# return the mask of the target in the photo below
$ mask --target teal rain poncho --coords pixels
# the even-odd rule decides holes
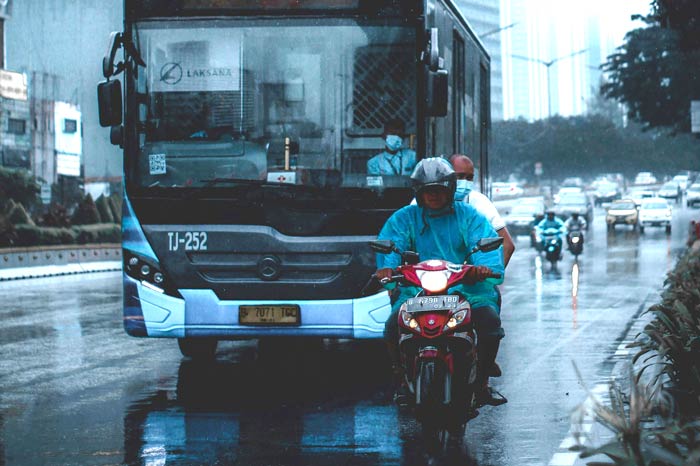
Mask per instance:
[[[485,217],[470,205],[460,202],[454,202],[451,206],[439,211],[435,211],[414,205],[404,207],[393,214],[387,221],[378,236],[379,240],[392,240],[401,251],[411,250],[420,254],[420,260],[440,259],[459,264],[463,263],[467,255],[481,238],[498,236]],[[494,285],[502,283],[503,278],[498,279],[488,279],[474,285],[458,285],[450,288],[449,293],[457,293],[466,297],[474,308],[488,305],[498,310],[497,302],[498,296]],[[469,257],[468,264],[486,266],[503,276],[504,271],[502,247],[497,250],[486,253],[478,252]],[[395,253],[377,255],[377,268],[395,268],[401,264],[400,256]],[[417,293],[418,289],[414,287],[403,287],[395,307]]]

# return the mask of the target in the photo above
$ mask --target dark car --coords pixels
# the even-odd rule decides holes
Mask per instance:
[[[590,198],[584,193],[571,192],[563,194],[560,196],[554,210],[558,216],[564,219],[568,218],[571,214],[576,213],[585,218],[587,224],[587,228],[589,228],[593,220],[593,210],[594,208]]]
[[[521,235],[528,235],[531,239],[531,244],[534,240],[533,230],[536,224],[544,218],[545,212],[545,206],[544,201],[538,200],[533,200],[528,202],[524,201],[514,206],[512,210],[504,219],[509,232],[512,236]]]

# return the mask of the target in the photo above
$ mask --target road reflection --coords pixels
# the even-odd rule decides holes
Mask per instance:
[[[210,363],[182,360],[174,388],[160,390],[130,405],[124,416],[124,462],[129,465],[214,464],[275,465],[287,464],[312,465],[352,464],[356,465],[423,464],[476,465],[463,442],[453,444],[446,454],[431,454],[424,449],[419,428],[409,410],[400,409],[388,400],[391,387],[388,379],[383,344],[347,342],[310,348],[286,350],[270,358],[256,359],[255,351],[237,351],[233,360],[220,359]],[[357,358],[357,351],[365,352],[365,358]]]

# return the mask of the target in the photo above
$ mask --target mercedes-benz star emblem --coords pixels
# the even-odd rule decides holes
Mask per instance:
[[[261,279],[268,281],[274,280],[278,278],[281,272],[281,263],[280,259],[274,256],[264,256],[258,263],[258,273]]]
[[[176,63],[167,63],[161,68],[160,73],[160,80],[169,85],[174,85],[178,83],[182,78],[183,73],[180,65]]]

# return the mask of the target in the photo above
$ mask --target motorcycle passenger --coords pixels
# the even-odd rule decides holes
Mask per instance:
[[[564,223],[559,218],[555,216],[555,212],[551,210],[548,210],[544,219],[539,222],[536,227],[537,233],[541,239],[541,243],[544,249],[544,241],[543,234],[545,230],[550,229],[557,229],[557,239],[560,251],[561,251],[562,240],[562,236],[565,234],[566,230]],[[561,259],[561,252],[560,257]]]
[[[409,250],[417,252],[422,260],[441,259],[456,263],[463,263],[467,255],[481,238],[494,237],[496,233],[485,217],[468,204],[454,200],[456,185],[456,175],[450,164],[439,156],[420,161],[411,176],[414,186],[417,204],[404,207],[393,214],[387,221],[378,236],[379,240],[392,240],[399,250]],[[472,285],[460,284],[449,289],[447,293],[461,295],[470,301],[472,309],[472,317],[478,338],[477,352],[479,362],[477,380],[481,387],[476,398],[479,404],[499,405],[508,401],[488,386],[488,376],[492,371],[501,339],[504,335],[499,315],[498,298],[494,285],[501,283],[504,270],[502,248],[491,252],[477,252],[468,259],[475,266],[469,270],[467,278]],[[398,343],[398,313],[401,306],[407,299],[416,296],[420,289],[413,286],[400,286],[394,293],[392,312],[385,324],[385,337],[396,381],[402,383],[405,379],[400,361]],[[392,277],[392,270],[402,263],[399,254],[377,255],[377,279]],[[394,401],[401,402],[401,398],[407,396],[406,387],[402,385],[398,389]],[[498,279],[490,278],[493,272],[502,276]]]
[[[504,262],[506,268],[515,249],[515,246],[506,226],[505,222],[490,199],[478,191],[473,190],[474,180],[474,165],[472,161],[468,156],[460,154],[455,154],[450,157],[450,161],[455,171],[457,179],[457,184],[455,200],[464,202],[471,205],[484,215],[500,237],[504,238],[503,246]]]

